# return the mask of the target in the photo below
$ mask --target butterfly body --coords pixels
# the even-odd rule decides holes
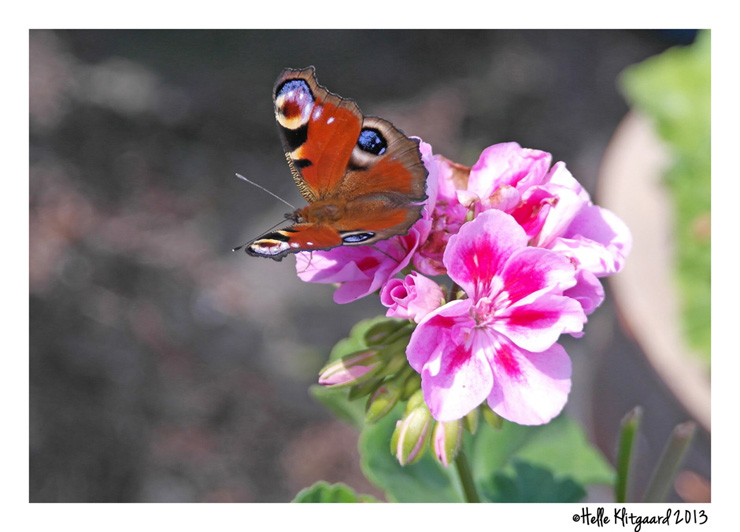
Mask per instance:
[[[287,217],[294,222],[291,226],[267,234],[246,245],[248,254],[280,260],[289,253],[311,250],[328,249],[342,245],[368,244],[406,233],[420,217],[424,202],[427,171],[422,163],[417,140],[409,139],[389,122],[380,118],[363,116],[355,102],[332,93],[317,83],[313,67],[300,70],[287,69],[278,77],[273,93],[276,119],[288,163],[295,182],[308,204]]]

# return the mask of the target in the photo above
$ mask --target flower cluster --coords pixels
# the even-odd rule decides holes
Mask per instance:
[[[571,366],[568,354],[557,341],[561,334],[581,336],[586,318],[605,298],[600,278],[620,271],[631,248],[631,234],[622,221],[609,211],[593,204],[588,194],[561,161],[553,165],[550,154],[508,142],[486,148],[471,169],[432,154],[430,145],[420,142],[422,159],[428,171],[427,201],[421,218],[408,233],[368,246],[345,247],[297,255],[297,273],[303,281],[338,284],[333,300],[345,304],[378,291],[388,316],[410,320],[414,326],[404,350],[409,365],[420,375],[423,402],[414,403],[413,413],[422,405],[442,429],[434,430],[434,446],[442,448],[445,439],[456,442],[458,422],[483,403],[502,418],[524,425],[547,423],[564,408],[571,385]],[[420,422],[424,415],[405,417],[407,425],[431,433],[430,425]],[[354,372],[365,374],[377,361],[367,353],[358,356],[363,369]],[[336,376],[325,384],[336,384]]]

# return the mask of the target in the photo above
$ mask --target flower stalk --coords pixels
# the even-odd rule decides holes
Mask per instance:
[[[463,490],[466,502],[475,503],[481,502],[481,500],[474,482],[471,469],[469,464],[467,458],[464,448],[461,448],[455,459],[456,468]]]
[[[623,503],[627,501],[627,494],[631,460],[633,454],[636,437],[642,418],[642,408],[638,406],[633,409],[622,418],[620,436],[618,446],[617,469],[617,475],[615,483],[615,501],[619,503]]]
[[[676,426],[673,431],[661,456],[643,497],[643,502],[663,502],[677,472],[692,441],[696,428],[695,422],[685,422]]]

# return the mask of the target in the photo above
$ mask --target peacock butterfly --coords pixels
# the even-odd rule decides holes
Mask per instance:
[[[418,140],[410,139],[385,119],[363,115],[355,102],[332,93],[317,83],[314,67],[302,69],[285,69],[277,79],[273,92],[275,114],[287,161],[294,180],[308,205],[286,216],[294,225],[263,235],[246,245],[246,251],[251,255],[281,260],[287,254],[302,251],[328,249],[340,246],[369,244],[408,232],[410,228],[421,216],[425,194],[427,171],[421,160]]]

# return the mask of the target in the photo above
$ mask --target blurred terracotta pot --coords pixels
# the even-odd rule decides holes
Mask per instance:
[[[618,214],[633,231],[634,246],[623,271],[609,279],[620,317],[640,345],[649,362],[677,399],[706,430],[710,432],[710,379],[706,371],[689,350],[682,334],[679,298],[676,290],[673,260],[673,213],[669,192],[662,182],[664,173],[670,165],[668,151],[654,132],[648,119],[631,111],[623,120],[617,129],[605,153],[599,176],[598,203]]]

